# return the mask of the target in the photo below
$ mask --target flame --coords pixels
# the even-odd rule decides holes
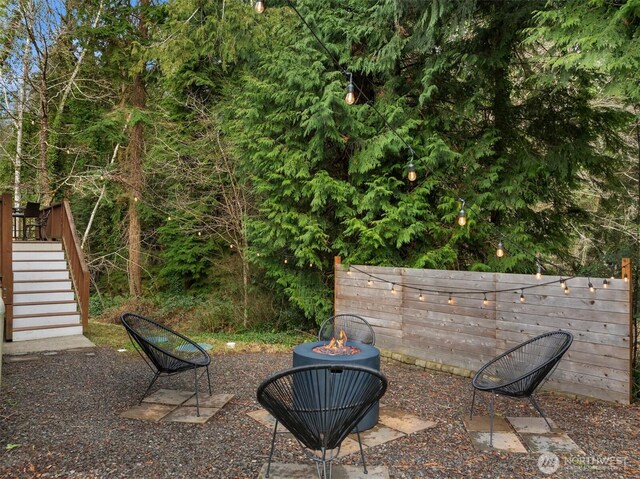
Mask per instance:
[[[338,350],[346,346],[347,340],[348,340],[346,334],[343,329],[341,329],[337,339],[334,337],[332,337],[329,343],[326,347],[327,349],[334,350]]]

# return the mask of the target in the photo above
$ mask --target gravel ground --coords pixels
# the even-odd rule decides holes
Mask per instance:
[[[119,353],[107,348],[96,348],[91,356],[81,351],[38,356],[37,360],[25,362],[4,362],[0,395],[0,478],[55,477],[86,478],[255,478],[269,451],[270,432],[245,414],[260,407],[254,397],[258,384],[271,373],[290,367],[290,354],[215,354],[212,363],[212,382],[215,393],[233,393],[235,397],[205,425],[149,422],[120,418],[120,413],[136,404],[148,383],[151,373],[136,353]],[[387,464],[392,478],[505,478],[520,477],[589,478],[640,477],[640,407],[571,399],[550,394],[540,394],[541,407],[591,458],[621,458],[627,465],[614,468],[587,468],[569,464],[563,457],[559,470],[552,476],[544,476],[537,467],[538,455],[475,451],[462,425],[462,417],[467,413],[471,397],[470,380],[437,372],[424,371],[393,363],[385,363],[381,368],[391,382],[383,403],[437,422],[436,427],[369,449],[366,456],[370,464]],[[535,411],[527,402],[497,398],[496,409],[505,416],[536,416]],[[296,444],[278,438],[275,461],[307,463]],[[190,389],[190,374],[160,380],[159,387]],[[487,413],[481,403],[478,414]],[[343,460],[357,460],[357,454]]]

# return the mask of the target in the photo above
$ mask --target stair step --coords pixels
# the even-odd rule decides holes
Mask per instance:
[[[77,301],[61,301],[59,302],[49,302],[27,303],[22,303],[14,304],[13,309],[14,315],[30,315],[32,316],[50,313],[61,313],[78,312]]]
[[[31,329],[14,330],[12,336],[14,342],[19,341],[23,341],[56,337],[79,335],[83,334],[82,326],[60,326],[56,327]]]
[[[28,303],[33,303],[67,301],[73,301],[75,298],[75,294],[73,290],[69,289],[68,290],[56,291],[34,291],[18,292],[14,291],[14,305]]]
[[[62,251],[62,243],[59,241],[14,241],[12,244],[12,252],[21,251]]]
[[[14,271],[14,284],[19,281],[46,280],[65,280],[70,278],[69,271],[66,269],[48,269],[50,270],[24,271]]]
[[[63,251],[14,251],[12,254],[12,259],[15,263],[15,261],[62,261],[66,258]]]
[[[14,281],[14,292],[27,292],[72,290],[72,283],[70,279],[55,280],[39,279],[35,279],[31,280],[26,280]]]
[[[81,318],[79,313],[75,312],[76,313],[54,313],[35,315],[15,315],[13,319],[13,324],[14,330],[30,329],[37,328],[44,328],[62,326],[81,325]]]
[[[53,270],[67,269],[67,264],[65,260],[53,261],[55,260],[46,260],[40,261],[32,259],[28,261],[13,261],[13,271],[27,271],[50,270],[55,269]]]

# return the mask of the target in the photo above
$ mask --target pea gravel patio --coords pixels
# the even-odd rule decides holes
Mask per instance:
[[[291,354],[213,354],[211,371],[214,394],[232,394],[233,398],[204,424],[143,421],[119,416],[136,404],[147,385],[150,372],[137,353],[120,353],[106,347],[88,350],[62,351],[56,353],[35,353],[28,356],[5,356],[0,401],[0,478],[60,477],[71,478],[257,478],[268,454],[271,432],[248,414],[260,409],[255,398],[256,387],[269,374],[291,366]],[[581,400],[549,394],[539,395],[541,405],[558,428],[565,432],[585,454],[579,457],[560,453],[560,465],[550,477],[538,467],[539,453],[514,453],[492,450],[480,453],[473,444],[464,422],[470,402],[470,380],[445,373],[420,370],[396,363],[383,363],[382,369],[391,383],[383,400],[385,406],[405,411],[427,421],[435,421],[434,426],[367,449],[367,461],[372,466],[387,466],[390,478],[487,478],[506,477],[603,478],[640,476],[640,407]],[[498,398],[495,409],[506,418],[537,417],[536,411],[525,402]],[[274,462],[291,464],[308,464],[307,459],[293,442],[283,438],[279,440]],[[189,389],[190,375],[179,375],[159,383],[158,388]],[[340,460],[342,465],[356,465],[359,456],[354,454]],[[477,409],[479,416],[488,413],[482,402]]]

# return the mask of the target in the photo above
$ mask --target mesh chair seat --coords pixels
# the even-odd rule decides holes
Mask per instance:
[[[167,376],[190,370],[194,371],[197,413],[199,417],[198,381],[197,368],[206,368],[209,390],[209,394],[212,395],[209,372],[210,356],[200,345],[181,334],[151,319],[132,313],[123,313],[120,318],[135,348],[154,372],[154,376],[141,400],[142,401],[160,375]]]
[[[386,392],[387,384],[386,377],[378,371],[369,368],[358,366],[324,364],[296,367],[275,374],[267,379],[257,388],[257,400],[276,420],[272,440],[266,476],[268,478],[274,450],[277,427],[280,422],[305,448],[318,453],[312,457],[318,468],[318,475],[322,478],[331,478],[332,462],[338,453],[332,454],[332,450],[339,449],[342,442],[356,428],[365,473],[367,473],[363,450],[357,424]]]
[[[573,335],[566,331],[552,331],[540,335],[521,343],[491,360],[478,371],[472,380],[473,394],[471,409],[471,419],[473,415],[473,409],[476,391],[491,392],[490,415],[491,446],[492,444],[493,418],[493,400],[495,394],[518,398],[528,398],[550,427],[546,417],[533,397],[535,391],[552,373],[572,343]]]
[[[363,318],[359,316],[351,314],[339,314],[329,318],[323,322],[319,329],[318,338],[319,341],[328,341],[334,338],[338,339],[339,332],[343,329],[347,336],[348,340],[370,345],[375,346],[375,333],[371,325]]]

